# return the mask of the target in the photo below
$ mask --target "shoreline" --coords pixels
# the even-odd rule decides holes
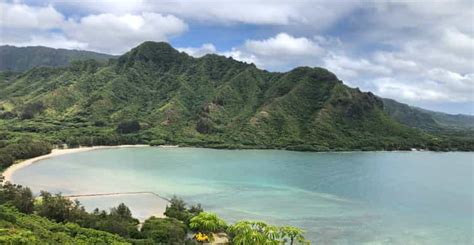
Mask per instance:
[[[124,148],[145,147],[150,147],[150,145],[118,145],[116,146],[100,146],[84,147],[64,149],[54,149],[48,154],[28,159],[22,161],[14,164],[10,166],[1,173],[4,182],[9,182],[13,183],[12,181],[12,177],[15,172],[19,170],[35,163],[39,161],[59,156],[73,153],[86,152],[95,150],[106,149]]]
[[[4,182],[11,182],[12,176],[16,171],[33,164],[39,161],[67,154],[86,152],[96,150],[106,149],[129,148],[148,147],[171,148],[199,148],[219,150],[279,150],[297,152],[329,153],[382,153],[386,152],[391,153],[399,152],[403,153],[410,152],[433,152],[437,153],[456,152],[466,152],[464,151],[441,151],[441,152],[422,149],[400,150],[383,150],[367,151],[359,150],[337,151],[302,151],[285,149],[271,148],[219,148],[207,147],[191,146],[169,145],[158,145],[156,146],[144,144],[138,144],[134,145],[127,145],[105,146],[98,146],[84,147],[61,149],[52,149],[51,153],[44,155],[28,159],[23,160],[10,166],[1,173]]]

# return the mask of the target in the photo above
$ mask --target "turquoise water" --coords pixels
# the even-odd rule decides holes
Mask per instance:
[[[306,230],[306,237],[317,244],[473,244],[473,223],[474,153],[391,152],[331,153],[310,153],[270,150],[222,150],[187,148],[154,148],[129,148],[101,150],[64,155],[41,161],[18,171],[13,176],[13,182],[30,186],[36,192],[43,190],[68,194],[139,191],[152,191],[168,197],[176,194],[190,203],[202,203],[204,208],[217,213],[230,222],[240,219],[257,219],[280,225],[286,224],[301,227]],[[94,206],[108,207],[107,198],[94,198],[93,201],[83,200],[88,209]],[[122,196],[124,203],[143,200],[139,209],[146,209],[146,203],[152,203],[134,196]]]

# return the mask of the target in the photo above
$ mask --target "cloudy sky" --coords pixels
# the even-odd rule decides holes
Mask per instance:
[[[216,53],[247,62],[255,63],[258,67],[272,71],[287,71],[297,66],[321,66],[329,69],[350,86],[413,105],[446,112],[474,114],[474,1],[463,1],[348,1],[337,0],[319,1],[159,1],[94,1],[90,0],[60,1],[0,1],[0,43],[21,46],[41,45],[58,48],[81,49],[114,54],[121,54],[142,42],[148,40],[169,42],[175,47],[197,57],[210,53]]]

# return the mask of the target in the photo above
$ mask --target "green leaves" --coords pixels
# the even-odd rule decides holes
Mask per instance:
[[[45,218],[35,215],[29,215],[21,213],[13,208],[0,205],[0,243],[3,244],[130,244],[123,238],[106,232],[80,227],[79,225],[70,223],[64,224],[53,222]]]
[[[186,233],[186,226],[181,222],[173,218],[161,218],[151,217],[145,221],[141,230],[142,234],[146,238],[152,239],[154,243],[163,244],[183,244]]]
[[[205,233],[209,233],[218,231],[225,230],[227,226],[226,222],[218,217],[216,214],[212,213],[204,212],[202,212],[192,218],[191,219],[189,225],[191,229]]]
[[[279,227],[269,225],[263,222],[257,221],[240,221],[233,225],[228,228],[228,232],[232,235],[232,243],[238,245],[257,244],[261,245],[266,244],[285,244],[287,241],[291,244],[304,244],[308,243],[305,239],[303,235],[304,231],[298,228],[289,226]]]

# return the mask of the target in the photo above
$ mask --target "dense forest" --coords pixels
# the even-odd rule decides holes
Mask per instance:
[[[7,183],[0,184],[0,243],[5,244],[200,244],[218,239],[236,244],[280,244],[284,242],[290,244],[304,244],[308,243],[304,238],[302,230],[290,226],[278,227],[255,221],[240,221],[234,224],[230,225],[213,213],[204,212],[200,205],[187,206],[185,202],[175,197],[170,200],[170,204],[166,207],[165,218],[151,217],[139,225],[139,221],[133,217],[128,207],[122,204],[107,211],[95,209],[92,213],[86,212],[83,206],[77,201],[73,201],[59,194],[53,195],[47,192],[42,192],[36,199],[29,188]]]
[[[141,143],[154,145],[167,144],[221,148],[269,148],[315,151],[366,150],[409,150],[413,148],[436,150],[474,150],[474,141],[471,116],[459,116],[431,113],[378,97],[347,86],[328,70],[321,68],[300,67],[284,73],[268,72],[251,65],[218,55],[207,55],[200,58],[194,58],[176,50],[166,43],[145,42],[122,56],[105,62],[93,60],[73,61],[67,67],[36,67],[21,73],[9,71],[0,73],[0,141],[16,144],[25,139],[45,141],[52,145],[73,147],[77,146],[131,144]]]

